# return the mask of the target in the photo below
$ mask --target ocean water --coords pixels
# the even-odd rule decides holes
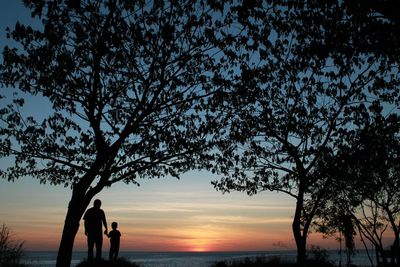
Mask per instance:
[[[295,261],[296,255],[296,251],[267,251],[265,252],[120,252],[119,256],[136,263],[143,267],[184,267],[188,266],[195,267],[209,267],[214,263],[221,261],[230,262],[243,260],[246,258],[255,259],[258,257],[279,257],[286,261]],[[44,252],[25,252],[24,263],[28,264],[33,267],[51,267],[55,266],[57,254],[57,251],[48,251]],[[366,254],[365,251],[360,251],[352,258],[352,263],[358,266],[370,266],[370,263]],[[87,253],[83,251],[73,252],[72,262],[72,266],[76,266],[81,261],[86,258]],[[329,251],[329,258],[332,262],[339,263],[339,255],[337,251]],[[342,263],[345,263],[346,258],[344,254],[342,254]],[[103,257],[107,256],[107,252],[104,252]]]

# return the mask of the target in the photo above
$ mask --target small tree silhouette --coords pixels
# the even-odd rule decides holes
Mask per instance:
[[[24,243],[23,241],[15,240],[13,239],[10,231],[8,227],[4,224],[1,226],[0,235],[0,266],[6,267],[9,266],[22,266],[20,263],[23,253],[23,247]]]

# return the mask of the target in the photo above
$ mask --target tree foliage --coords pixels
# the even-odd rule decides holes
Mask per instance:
[[[361,123],[363,115],[374,111],[381,101],[392,106],[398,100],[399,72],[396,55],[388,53],[378,53],[373,49],[363,49],[361,44],[373,40],[360,39],[362,30],[370,26],[369,22],[353,15],[345,3],[338,1],[259,1],[257,7],[245,8],[245,0],[236,12],[237,20],[243,28],[237,43],[228,53],[233,55],[240,69],[233,74],[231,91],[226,93],[225,101],[221,106],[221,112],[229,117],[227,142],[221,145],[221,154],[217,171],[225,174],[221,180],[214,182],[215,187],[225,192],[233,190],[245,191],[250,195],[265,190],[279,191],[289,194],[297,201],[292,227],[298,250],[298,263],[304,263],[307,236],[313,221],[326,203],[329,189],[333,185],[329,170],[324,163],[334,157],[339,145],[348,136],[348,131]]]
[[[400,8],[396,0],[344,0],[345,5],[352,17],[352,20],[357,22],[359,26],[358,30],[355,32],[358,42],[354,43],[354,46],[364,52],[371,52],[379,55],[382,54],[389,54],[393,58],[397,58],[397,62],[399,59],[398,48],[397,48],[400,19]]]
[[[204,70],[212,67],[213,43],[203,35],[206,27],[212,23],[212,16],[198,12],[205,4],[199,2],[167,3],[151,6],[147,3],[135,2],[128,4],[123,1],[84,1],[78,6],[69,6],[69,1],[59,3],[51,1],[24,1],[33,11],[33,15],[42,17],[43,29],[38,30],[17,23],[15,30],[9,33],[10,37],[22,44],[24,49],[4,48],[1,78],[2,86],[17,87],[27,94],[43,96],[51,101],[53,112],[41,122],[32,117],[23,118],[19,111],[25,101],[21,98],[15,98],[12,104],[1,110],[2,122],[1,156],[16,155],[15,165],[1,174],[10,181],[27,174],[55,184],[76,185],[87,172],[102,178],[101,185],[107,185],[119,181],[133,182],[138,177],[158,177],[170,174],[176,176],[179,170],[185,170],[195,161],[195,157],[184,157],[195,148],[203,147],[204,136],[200,132],[206,127],[203,120],[195,112],[201,108],[200,99],[216,90],[200,85],[209,79]]]
[[[333,218],[339,209],[350,217],[359,232],[360,237],[366,246],[372,245],[375,249],[379,259],[387,266],[390,262],[399,264],[399,242],[400,196],[398,190],[400,181],[398,157],[400,150],[400,127],[399,115],[392,114],[386,117],[381,114],[379,108],[375,113],[367,117],[362,127],[352,132],[350,141],[341,147],[336,158],[332,162],[337,161],[336,166],[340,166],[339,170],[330,174],[335,176],[332,196],[327,209],[321,217],[325,226],[334,231],[340,225],[331,223],[335,221]],[[390,254],[386,253],[387,248],[390,248]]]
[[[58,266],[68,266],[74,238],[79,226],[79,221],[90,200],[105,187],[121,181],[127,183],[138,183],[138,178],[156,178],[168,175],[178,177],[181,172],[202,166],[207,159],[207,154],[203,153],[213,140],[213,129],[207,122],[207,112],[204,108],[208,97],[218,91],[220,86],[210,86],[219,64],[217,60],[223,26],[221,22],[223,5],[213,1],[152,1],[88,0],[42,1],[24,0],[25,4],[39,22],[40,27],[36,29],[29,25],[16,24],[14,29],[8,32],[8,37],[19,43],[14,47],[5,47],[3,51],[3,62],[0,68],[0,82],[10,103],[0,110],[1,125],[0,132],[0,156],[13,158],[13,165],[1,170],[1,176],[11,181],[24,176],[36,177],[42,182],[72,187],[72,193],[60,246]],[[33,96],[46,99],[52,104],[50,110],[43,111],[43,118],[23,114],[24,103],[31,100]],[[14,96],[11,92],[18,92],[19,96]]]

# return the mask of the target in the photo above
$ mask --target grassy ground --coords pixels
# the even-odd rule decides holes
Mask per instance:
[[[241,261],[237,261],[229,263],[223,262],[218,262],[211,266],[212,267],[294,267],[298,266],[294,263],[288,263],[283,261],[279,258],[278,257],[274,258],[268,258],[258,257],[260,258],[252,259],[246,258],[245,260]],[[310,267],[334,267],[336,266],[332,263],[324,260],[308,260],[305,265],[305,266]]]
[[[141,266],[135,263],[132,263],[122,258],[120,258],[115,262],[105,261],[107,260],[97,261],[95,260],[91,262],[85,261],[83,261],[76,266],[77,267],[139,267]]]
[[[217,262],[210,267],[296,267],[296,264],[292,263],[286,263],[282,261],[278,258],[264,258],[260,257],[255,259],[246,258],[245,260],[241,261],[233,262],[229,263],[223,262]],[[120,259],[116,262],[110,262],[105,260],[101,261],[95,261],[91,262],[83,261],[75,267],[139,267],[141,266],[135,263],[132,263],[124,259]],[[323,261],[309,260],[306,265],[308,267],[335,267],[335,265],[331,263]],[[187,264],[190,266],[190,263]]]
[[[227,262],[220,261],[213,264],[209,267],[297,267],[296,263],[289,263],[285,262],[278,257],[274,258],[269,258],[260,257],[253,259],[247,258],[241,261]],[[110,262],[105,260],[99,261],[95,261],[91,262],[83,261],[75,267],[140,267],[140,265],[128,261],[124,259],[118,259],[118,262]],[[324,260],[312,260],[308,260],[304,266],[311,267],[335,267],[336,265],[328,261]],[[187,264],[190,266],[190,263]]]

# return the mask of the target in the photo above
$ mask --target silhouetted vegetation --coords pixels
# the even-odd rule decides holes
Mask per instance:
[[[226,128],[229,133],[225,142],[220,145],[221,154],[215,171],[224,175],[222,179],[214,182],[214,186],[223,192],[243,191],[251,195],[266,190],[282,192],[294,198],[296,203],[292,226],[293,233],[297,248],[299,265],[305,260],[308,234],[330,199],[335,197],[336,191],[334,178],[329,172],[334,171],[328,163],[336,157],[342,145],[354,138],[353,132],[361,130],[376,111],[396,116],[399,103],[398,93],[400,81],[398,64],[399,38],[392,34],[381,38],[388,38],[397,45],[390,45],[391,52],[382,53],[375,45],[379,43],[377,31],[369,35],[361,34],[375,23],[381,23],[379,16],[362,17],[350,10],[345,1],[271,1],[270,6],[263,2],[250,7],[245,0],[234,14],[242,35],[226,53],[232,54],[234,65],[225,66],[234,74],[228,78],[231,84],[216,109],[221,111],[221,116],[228,114]],[[339,163],[335,168],[337,172],[344,169]]]
[[[24,252],[23,247],[24,242],[22,241],[16,240],[13,238],[9,229],[6,225],[2,224],[0,231],[0,267],[19,267],[26,266],[21,263],[21,260]]]
[[[282,260],[278,257],[269,258],[259,257],[255,259],[246,258],[246,260],[229,262],[229,263],[221,261],[214,264],[210,267],[296,267],[300,265],[293,263],[289,263]],[[337,266],[328,261],[311,259],[312,260],[306,260],[304,266],[311,267],[333,267]]]
[[[179,177],[180,173],[196,168],[206,168],[224,176],[213,185],[224,193],[234,190],[255,194],[265,190],[283,192],[296,200],[292,229],[297,248],[297,261],[300,266],[306,261],[307,236],[314,226],[327,233],[342,232],[346,237],[346,246],[350,257],[355,227],[363,241],[372,243],[387,265],[381,233],[393,229],[393,259],[400,265],[400,230],[396,222],[400,218],[398,160],[398,127],[387,128],[398,121],[400,75],[399,66],[400,44],[398,32],[399,14],[392,11],[393,1],[297,1],[287,0],[265,1],[212,1],[204,0],[152,1],[86,0],[24,0],[24,4],[40,22],[39,30],[19,23],[7,35],[19,44],[15,48],[4,47],[0,74],[0,85],[21,94],[10,94],[9,104],[0,110],[0,156],[15,158],[13,164],[1,170],[0,176],[10,181],[28,176],[56,185],[70,186],[72,191],[60,244],[57,266],[66,267],[70,264],[74,241],[82,215],[93,197],[104,189],[118,182],[139,184],[139,178]],[[37,118],[23,114],[24,96],[44,97],[52,106]]]
[[[140,265],[128,261],[122,258],[121,258],[116,261],[105,261],[107,260],[97,261],[97,260],[89,262],[87,261],[83,261],[79,263],[76,267],[140,267]]]
[[[398,58],[397,49],[399,38],[398,31],[400,24],[400,10],[397,0],[346,0],[345,3],[346,7],[354,20],[358,21],[360,28],[355,34],[355,41],[352,45],[355,49],[368,53],[372,52],[378,56],[383,55],[390,55]]]
[[[180,173],[203,166],[209,157],[206,151],[215,135],[216,124],[208,124],[206,106],[208,97],[218,91],[220,86],[210,85],[219,67],[217,54],[224,43],[218,40],[224,27],[220,15],[224,10],[222,4],[206,1],[164,1],[72,0],[49,1],[24,0],[23,4],[30,9],[38,27],[17,23],[13,29],[8,31],[8,37],[20,44],[13,47],[5,47],[3,51],[3,61],[0,67],[0,85],[11,91],[13,87],[15,94],[8,93],[10,103],[0,110],[1,129],[0,134],[0,155],[14,158],[13,165],[1,169],[0,176],[11,181],[23,177],[34,177],[45,183],[68,186],[72,189],[60,245],[57,266],[69,267],[75,238],[83,214],[93,197],[105,188],[119,182],[138,184],[141,178],[179,177]],[[48,110],[41,110],[39,117],[24,114],[24,96],[42,98],[50,103]]]
[[[353,236],[357,232],[359,237],[366,247],[373,247],[380,266],[400,266],[399,227],[398,221],[400,216],[400,194],[398,189],[400,185],[400,163],[398,157],[400,150],[400,117],[396,115],[385,116],[380,113],[381,107],[376,107],[376,111],[365,123],[359,130],[352,133],[350,141],[343,143],[336,159],[332,159],[326,163],[337,169],[330,172],[333,176],[335,192],[332,192],[332,197],[327,204],[327,208],[321,216],[320,227],[321,232],[333,234],[343,228],[343,222],[340,218],[340,214],[345,214],[352,225]]]

